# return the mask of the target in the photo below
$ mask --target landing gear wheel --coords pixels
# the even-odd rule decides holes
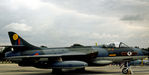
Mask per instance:
[[[128,72],[128,68],[123,68],[122,71],[123,74],[127,74]]]
[[[125,67],[125,68],[122,69],[122,73],[125,74],[131,74],[131,70],[130,69]]]
[[[132,71],[131,70],[129,61],[125,61],[127,62],[124,62],[124,68],[122,69],[122,73],[125,74],[132,74]]]
[[[58,74],[62,73],[62,69],[52,69],[52,73],[54,74]]]

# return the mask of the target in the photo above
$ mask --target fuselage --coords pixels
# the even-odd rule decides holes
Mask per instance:
[[[20,56],[25,56],[42,55],[46,55],[57,54],[61,54],[66,53],[64,54],[71,53],[73,55],[73,53],[83,53],[88,54],[83,56],[81,55],[76,55],[70,57],[66,56],[60,57],[64,60],[62,61],[72,60],[76,60],[83,61],[87,62],[89,66],[100,66],[107,65],[113,63],[120,63],[126,60],[132,61],[135,60],[142,59],[148,56],[147,53],[142,51],[141,49],[129,47],[114,48],[97,46],[75,46],[71,47],[67,47],[51,48],[42,48],[39,50],[30,50],[14,52],[13,51],[9,52],[7,52],[5,56],[7,57]],[[25,60],[19,59],[12,59],[12,61],[16,62],[20,62]],[[50,61],[54,59],[52,59],[45,59],[43,60],[48,62],[50,60]],[[44,59],[36,59],[37,62],[37,60],[40,61]]]
[[[61,70],[62,69],[81,69],[79,68],[83,69],[87,66],[102,66],[112,64],[120,64],[124,65],[124,68],[122,69],[122,73],[127,74],[129,73],[130,62],[148,57],[149,52],[147,51],[142,50],[138,48],[133,48],[128,46],[122,42],[116,43],[111,43],[107,45],[91,46],[84,46],[79,44],[75,44],[70,47],[59,47],[55,48],[39,47],[33,45],[29,43],[22,38],[17,34],[14,32],[8,32],[8,33],[12,46],[0,46],[5,48],[2,52],[3,55],[1,56],[7,60],[9,60],[16,63],[20,66],[29,66],[39,68],[52,69],[52,72],[56,72]]]

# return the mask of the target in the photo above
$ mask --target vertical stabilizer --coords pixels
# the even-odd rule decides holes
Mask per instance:
[[[32,45],[26,41],[17,34],[14,32],[8,32],[9,37],[12,45],[19,46],[23,46],[21,47],[14,47],[14,50],[29,50],[40,49],[40,48],[33,45]]]

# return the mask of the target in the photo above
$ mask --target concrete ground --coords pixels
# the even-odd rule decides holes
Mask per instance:
[[[39,69],[31,67],[19,67],[18,65],[14,64],[0,64],[0,75],[54,75],[50,72],[53,70],[49,69]],[[84,72],[78,72],[74,70],[63,70],[63,75],[126,75],[121,73],[121,68],[120,70],[119,66],[105,66],[103,67],[86,67],[86,71]],[[133,70],[133,74],[131,75],[149,75],[149,66],[132,66],[131,69]]]

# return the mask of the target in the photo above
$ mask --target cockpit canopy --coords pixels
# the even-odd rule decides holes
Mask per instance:
[[[125,44],[126,43],[120,42],[114,42],[112,43],[108,43],[107,45],[103,45],[102,47],[115,48],[126,48],[130,47]]]

